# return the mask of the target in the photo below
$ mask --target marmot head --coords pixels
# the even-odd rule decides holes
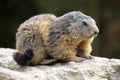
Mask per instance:
[[[74,38],[79,38],[86,39],[97,36],[97,35],[99,31],[99,30],[94,19],[89,16],[86,15],[79,11],[72,11],[74,12],[70,12],[66,14],[61,17],[59,17],[60,21],[63,21],[63,26],[64,24],[63,28],[67,28],[66,29],[70,35]]]

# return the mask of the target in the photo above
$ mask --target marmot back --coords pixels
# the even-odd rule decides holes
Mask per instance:
[[[18,52],[14,54],[14,60],[20,65],[31,65],[46,64],[50,64],[57,61],[81,61],[82,58],[79,57],[90,58],[91,58],[90,54],[92,50],[91,44],[94,38],[98,34],[99,30],[97,27],[95,22],[94,19],[89,16],[86,15],[79,11],[74,11],[63,15],[63,16],[57,18],[57,17],[51,14],[44,14],[33,17],[29,19],[22,24],[20,26],[17,33],[16,34],[16,48],[18,51]]]
[[[42,60],[45,57],[47,57],[46,53],[44,52],[46,52],[46,48],[48,37],[48,32],[50,31],[48,31],[51,24],[57,20],[56,16],[55,16],[52,14],[40,14],[42,15],[38,15],[31,18],[27,20],[23,23],[22,23],[18,29],[17,33],[16,34],[16,48],[19,52],[18,51],[15,55],[14,53],[14,58],[17,63],[21,65],[27,65],[32,64],[32,61],[34,65],[38,64],[38,62]],[[32,60],[30,59],[33,58]],[[38,57],[40,58],[37,58]]]

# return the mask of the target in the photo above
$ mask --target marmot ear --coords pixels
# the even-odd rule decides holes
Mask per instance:
[[[71,15],[71,17],[72,21],[76,22],[76,17],[73,15]]]

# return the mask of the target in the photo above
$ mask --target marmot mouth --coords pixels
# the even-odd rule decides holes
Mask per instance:
[[[99,36],[98,35],[98,34],[94,36],[95,37]]]
[[[88,38],[91,38],[95,36],[92,35],[90,36],[86,37]]]
[[[88,38],[97,37],[98,35],[99,34],[95,34],[88,36]]]
[[[97,37],[99,35],[91,35],[93,36],[89,36],[88,38]]]

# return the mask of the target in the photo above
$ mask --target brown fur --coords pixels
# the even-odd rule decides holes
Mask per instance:
[[[93,19],[90,17],[78,11],[79,12],[71,12],[64,15],[58,18],[51,14],[45,14],[36,16],[31,18],[23,23],[18,30],[18,31],[16,34],[16,48],[19,52],[20,53],[15,53],[14,57],[15,61],[19,64],[19,60],[22,63],[21,61],[22,61],[25,63],[21,64],[19,65],[27,65],[31,64],[35,65],[42,64],[48,64],[58,61],[56,60],[65,61],[81,61],[81,58],[79,57],[89,57],[92,50],[91,44],[93,40],[96,35],[95,32],[98,33],[99,31]],[[25,54],[29,56],[30,57],[26,58],[31,60],[26,60],[25,59],[24,55]],[[30,52],[31,54],[28,53],[26,52]],[[23,61],[28,61],[29,62],[25,62]],[[20,54],[19,55],[19,56],[16,55]],[[24,59],[25,60],[23,60],[20,59]],[[89,26],[86,25],[88,24]],[[32,53],[33,50],[33,55]],[[24,58],[21,58],[22,57]]]

